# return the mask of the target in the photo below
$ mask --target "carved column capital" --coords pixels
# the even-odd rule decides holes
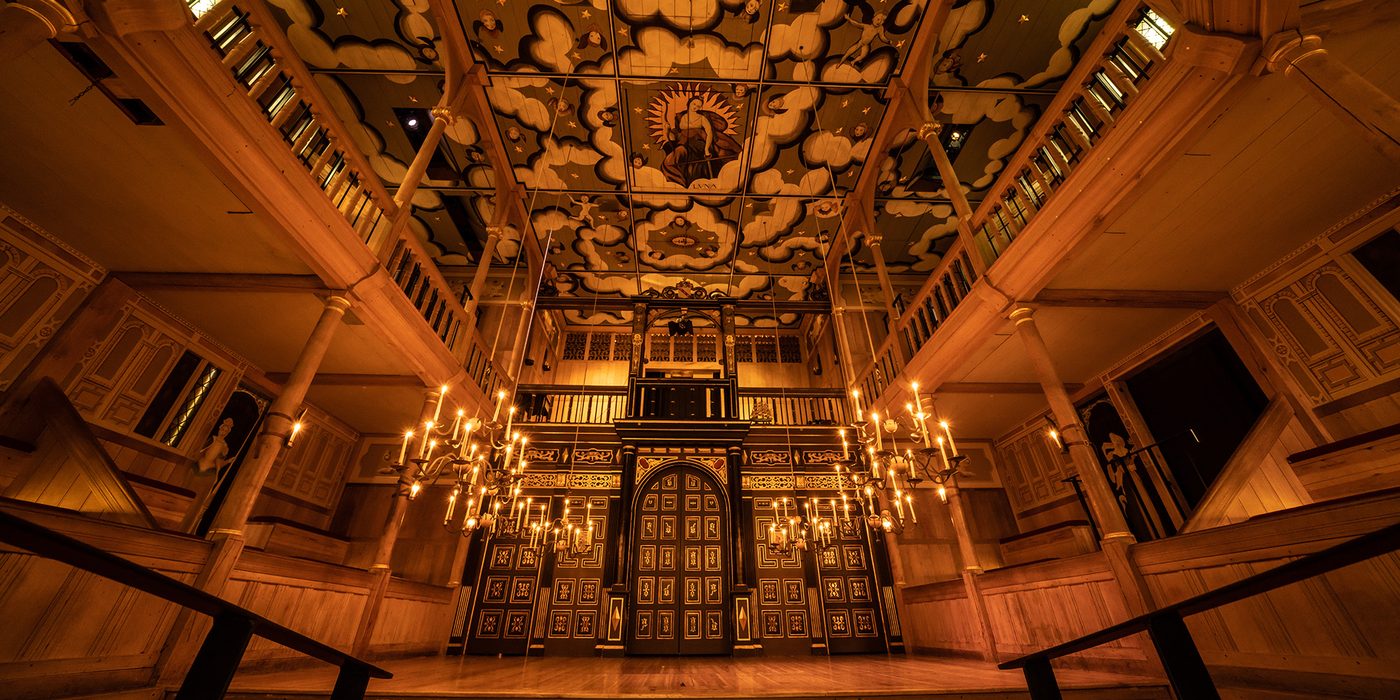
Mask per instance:
[[[939,138],[943,128],[943,124],[936,120],[929,120],[920,126],[917,131],[917,135],[919,139],[925,142]]]
[[[1289,73],[1303,58],[1327,53],[1321,44],[1321,37],[1314,35],[1304,35],[1294,29],[1272,35],[1264,44],[1262,55],[1267,71]]]
[[[31,15],[45,27],[51,38],[55,37],[61,33],[70,32],[76,29],[77,21],[71,13],[63,6],[54,0],[18,0],[7,7]]]
[[[863,235],[870,246],[875,247],[881,246],[883,239],[883,235],[876,233],[868,233]]]
[[[503,226],[487,226],[486,231],[489,238],[495,238],[499,240],[504,237],[505,229]]]
[[[443,120],[450,126],[455,123],[457,116],[451,108],[446,106],[435,106],[430,111],[430,115],[436,120]]]
[[[1018,306],[1009,311],[1008,318],[1018,325],[1034,322],[1034,309],[1027,306]]]

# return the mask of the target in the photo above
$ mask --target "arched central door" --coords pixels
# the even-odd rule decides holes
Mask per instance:
[[[638,491],[633,511],[632,588],[634,601],[629,652],[636,654],[668,655],[725,654],[730,652],[724,603],[727,574],[726,542],[729,535],[726,502],[721,487],[709,474],[696,466],[678,465],[662,469],[646,481]]]

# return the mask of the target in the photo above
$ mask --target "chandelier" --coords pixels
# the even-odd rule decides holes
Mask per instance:
[[[440,478],[449,478],[452,484],[443,525],[450,530],[457,529],[465,536],[479,528],[486,528],[489,534],[495,535],[503,507],[512,516],[523,505],[519,499],[521,484],[527,464],[523,457],[528,439],[512,429],[516,407],[510,407],[504,425],[499,420],[506,393],[498,391],[495,411],[489,421],[466,417],[464,410],[458,409],[450,425],[440,421],[442,408],[447,399],[448,387],[442,386],[432,418],[424,422],[421,433],[410,430],[405,432],[397,460],[381,472],[399,474],[401,484],[406,484],[408,500],[415,500],[424,487],[434,485]],[[459,509],[462,515],[460,527],[453,523]]]
[[[860,391],[852,390],[856,419],[849,436],[846,428],[837,429],[842,445],[842,459],[834,462],[843,501],[848,504],[852,498],[865,506],[865,522],[870,529],[888,532],[903,532],[906,518],[916,525],[918,521],[912,491],[926,480],[936,485],[940,499],[947,502],[946,484],[954,478],[966,456],[958,454],[949,422],[941,419],[937,424],[942,434],[935,435],[928,425],[929,415],[925,413],[916,381],[909,386],[915,401],[905,404],[909,415],[909,436],[902,450],[897,437],[903,422],[887,416],[883,421],[878,412],[871,411],[868,421],[860,403]]]

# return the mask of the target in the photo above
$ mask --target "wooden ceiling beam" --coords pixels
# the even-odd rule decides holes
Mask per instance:
[[[1138,290],[1081,289],[1047,289],[1040,291],[1032,301],[1039,306],[1077,308],[1111,308],[1126,309],[1139,308],[1162,309],[1205,309],[1228,297],[1227,292],[1209,291]]]
[[[204,273],[153,272],[114,272],[113,276],[128,286],[141,291],[189,291],[214,292],[289,293],[321,293],[331,291],[318,276],[309,274]]]
[[[950,394],[966,394],[1039,395],[1043,394],[1041,384],[1033,382],[948,382],[940,385],[932,394],[936,396]],[[1083,384],[1065,384],[1066,391],[1072,394],[1082,388]]]
[[[421,378],[415,375],[380,374],[319,373],[315,376],[312,382],[313,386],[328,387],[332,386],[349,387],[399,387],[424,388],[425,384]],[[285,384],[290,373],[282,372],[266,374],[269,380],[279,385]]]
[[[732,305],[738,313],[750,314],[761,313],[795,313],[800,314],[831,313],[831,303],[826,301],[770,301],[731,299],[679,299],[623,297],[601,298],[557,296],[558,297],[539,297],[537,308],[543,310],[610,311],[632,311],[637,303],[645,303],[651,308],[717,309],[723,306]]]

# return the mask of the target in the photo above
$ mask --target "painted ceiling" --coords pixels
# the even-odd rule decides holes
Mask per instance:
[[[426,111],[442,99],[439,21],[459,21],[487,78],[491,123],[459,118],[449,130],[415,199],[412,227],[445,266],[473,264],[497,205],[486,139],[500,140],[550,264],[560,294],[628,295],[683,279],[741,298],[805,299],[822,259],[823,241],[835,234],[845,213],[840,203],[868,167],[877,168],[874,220],[890,270],[911,275],[932,269],[955,236],[951,206],[925,146],[908,131],[891,136],[886,152],[870,152],[886,113],[887,87],[913,61],[932,61],[932,105],[959,177],[974,206],[1039,117],[1117,0],[955,0],[928,56],[908,55],[928,8],[922,0],[457,0],[455,18],[433,17],[422,0],[269,0],[291,40],[386,185],[396,188],[431,121]],[[504,263],[516,257],[519,232],[512,228],[497,254]],[[871,265],[868,249],[857,247],[852,260],[861,268]]]

